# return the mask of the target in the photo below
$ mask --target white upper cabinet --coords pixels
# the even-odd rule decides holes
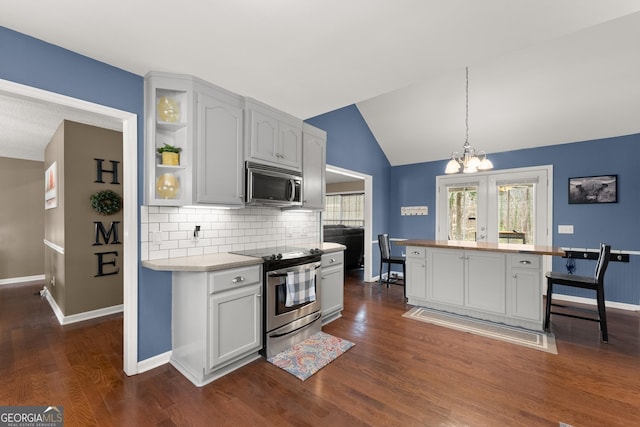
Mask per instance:
[[[245,138],[245,159],[247,160],[300,171],[302,170],[302,120],[296,118],[250,98],[246,98],[245,109],[246,113]]]
[[[145,204],[152,205],[182,206],[200,204],[237,207],[243,205],[243,151],[244,137],[243,114],[243,98],[192,76],[154,72],[145,75],[145,115],[146,121],[145,178]],[[179,162],[165,166],[156,151],[167,144],[179,150]]]
[[[145,204],[152,206],[186,206],[193,205],[235,207],[244,207],[244,180],[245,160],[297,171],[303,173],[303,206],[309,209],[324,209],[325,189],[326,132],[309,125],[304,125],[305,133],[303,146],[303,121],[250,98],[246,98],[192,76],[151,71],[145,77]],[[164,161],[159,151],[177,151],[178,157],[167,154]]]
[[[324,210],[325,206],[326,182],[326,132],[322,130],[305,123],[303,129],[303,208],[309,209]]]
[[[243,181],[243,113],[242,99],[208,87],[198,89],[197,98],[198,124],[197,131],[196,181],[194,198],[197,203],[217,204],[228,206],[242,206],[244,202]]]

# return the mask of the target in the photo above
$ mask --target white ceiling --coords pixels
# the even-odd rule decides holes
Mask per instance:
[[[355,103],[393,165],[445,159],[464,142],[465,87],[464,66],[469,66],[469,111],[470,143],[489,152],[613,136],[640,132],[640,1],[636,0],[212,0],[150,0],[94,2],[83,0],[60,0],[49,2],[36,2],[0,2],[1,25],[143,76],[151,69],[192,74],[240,94],[250,96],[304,119]],[[49,128],[30,114],[19,115],[6,97],[0,97],[0,148],[37,139],[37,128]],[[21,127],[32,135],[20,134]]]

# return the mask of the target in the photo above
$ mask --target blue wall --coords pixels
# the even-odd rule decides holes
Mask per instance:
[[[138,142],[139,200],[142,200],[143,170],[143,99],[143,77],[133,74],[28,36],[0,27],[0,79],[11,81],[98,104],[137,114]],[[171,274],[152,272],[139,267],[139,280],[138,359],[143,360],[171,349]]]
[[[355,106],[351,105],[307,120],[308,123],[327,132],[327,164],[338,167],[355,171],[372,176],[373,192],[373,220],[372,235],[365,245],[376,239],[378,234],[388,232],[389,221],[390,189],[390,179],[391,167],[389,162],[359,111]],[[372,260],[374,267],[378,265],[380,258],[377,246],[372,249],[373,256]],[[377,274],[377,266],[372,273]]]
[[[631,162],[640,156],[640,134],[625,137],[494,154],[490,156],[497,169],[511,168],[545,164],[554,164],[554,245],[595,248],[601,240],[611,243],[614,248],[637,250],[640,235],[634,216],[640,209],[640,193],[635,189],[640,180],[640,170],[633,168]],[[306,120],[311,124],[328,132],[327,151],[328,164],[373,176],[373,241],[378,233],[389,232],[393,237],[434,238],[435,176],[443,173],[445,161],[402,166],[392,168],[357,108],[353,105]],[[143,169],[143,78],[139,76],[5,28],[0,26],[0,79],[7,80],[138,114],[138,140],[139,200],[142,201]],[[171,277],[169,273],[155,272],[139,267],[138,359],[142,360],[171,350]],[[567,205],[567,178],[586,175],[619,174],[619,203],[612,205]],[[636,286],[640,273],[636,257],[628,264],[612,263],[607,276],[607,299],[634,304],[640,304],[640,287]],[[432,211],[425,217],[399,217],[400,206],[428,205]],[[575,224],[575,235],[556,235],[557,224]],[[579,263],[577,273],[590,272],[591,262]],[[562,268],[563,260],[554,260],[554,268]],[[379,261],[378,252],[374,250],[374,267]]]
[[[637,220],[640,209],[640,169],[633,164],[640,156],[640,134],[626,136],[491,154],[490,157],[496,169],[505,169],[543,165],[553,165],[554,174],[553,179],[553,245],[562,247],[597,248],[600,242],[610,243],[613,249],[640,250],[640,233]],[[393,237],[435,239],[435,176],[442,175],[447,161],[441,161],[393,167],[391,174],[391,206],[390,227]],[[568,178],[575,177],[618,174],[618,203],[611,204],[568,205]],[[611,263],[606,275],[606,300],[640,305],[640,269],[637,256],[631,256],[631,263]],[[427,205],[431,209],[428,216],[399,216],[400,206]],[[595,266],[593,261],[576,261],[576,274],[592,275]],[[574,234],[557,234],[557,225],[574,225]],[[553,258],[553,270],[566,271],[565,262],[562,258]],[[594,296],[587,291],[564,289],[567,294],[590,297]]]

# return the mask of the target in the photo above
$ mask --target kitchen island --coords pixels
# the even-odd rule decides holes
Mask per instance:
[[[562,256],[566,253],[559,248],[547,246],[457,241],[407,240],[395,243],[406,247],[406,293],[409,304],[426,307],[504,324],[535,330],[543,330],[542,300],[543,272],[542,256]]]

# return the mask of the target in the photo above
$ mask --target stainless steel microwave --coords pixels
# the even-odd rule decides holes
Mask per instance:
[[[246,162],[246,205],[282,207],[302,206],[302,176],[301,172],[294,171],[251,162]]]

